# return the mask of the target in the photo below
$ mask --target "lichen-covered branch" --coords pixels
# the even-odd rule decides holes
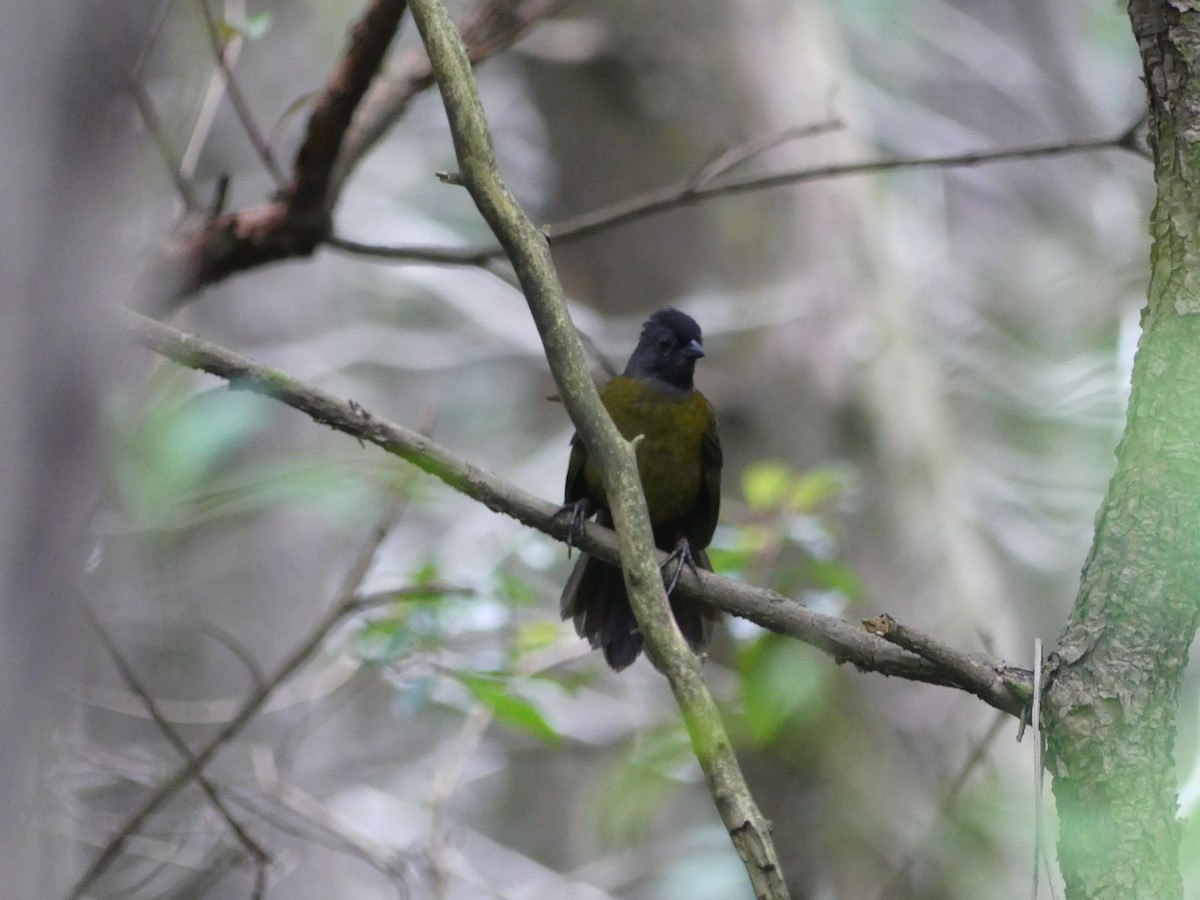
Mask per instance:
[[[127,327],[137,341],[174,362],[228,380],[233,387],[260,393],[305,413],[315,421],[394,454],[482,504],[561,541],[568,539],[568,521],[554,505],[467,461],[418,432],[377,417],[354,402],[336,396],[220,346],[132,312],[121,313]],[[685,571],[676,590],[784,635],[796,638],[864,671],[955,688],[972,694],[999,710],[1019,716],[1031,698],[1032,673],[981,654],[965,654],[913,629],[903,628],[904,638],[921,653],[895,646],[861,628],[817,612],[777,593],[706,572]],[[577,542],[583,551],[615,564],[622,556],[613,531],[589,522]]]

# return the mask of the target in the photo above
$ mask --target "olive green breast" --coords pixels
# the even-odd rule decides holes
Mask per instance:
[[[629,440],[642,435],[635,451],[651,522],[656,525],[662,525],[682,519],[694,510],[700,499],[704,483],[702,441],[714,418],[711,404],[697,391],[681,393],[619,375],[601,390],[601,399],[621,434]],[[588,495],[598,499],[605,497],[598,471],[589,465],[583,472]]]

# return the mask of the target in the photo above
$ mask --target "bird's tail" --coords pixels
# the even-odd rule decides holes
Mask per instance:
[[[621,570],[585,554],[581,556],[564,587],[560,602],[562,618],[572,618],[578,635],[586,638],[593,647],[601,649],[609,666],[618,672],[634,662],[643,648],[643,637],[631,608]],[[694,653],[702,653],[709,644],[719,613],[709,607],[681,597],[671,597],[671,607],[678,626]],[[692,550],[692,556],[698,567],[711,571],[711,565],[704,550]]]

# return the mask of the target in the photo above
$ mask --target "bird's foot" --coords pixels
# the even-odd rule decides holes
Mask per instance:
[[[672,562],[676,563],[666,586],[666,592],[668,597],[672,594],[680,579],[685,566],[698,575],[698,568],[690,549],[690,544],[686,538],[681,537],[677,542],[673,550],[660,565],[660,569],[665,573],[668,567]]]
[[[593,511],[587,497],[576,501],[565,504],[555,513],[555,519],[567,515],[569,522],[566,543],[568,550],[568,559],[570,558],[572,549],[579,546],[578,542],[583,533],[585,523]]]

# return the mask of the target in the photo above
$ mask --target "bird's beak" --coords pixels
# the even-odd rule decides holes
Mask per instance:
[[[706,354],[702,346],[698,341],[693,339],[683,350],[684,357],[695,359],[704,357]]]

